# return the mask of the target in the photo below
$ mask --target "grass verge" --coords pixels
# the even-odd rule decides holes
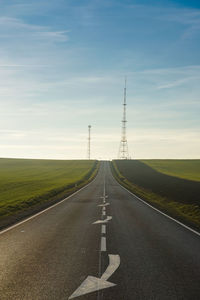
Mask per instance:
[[[111,169],[114,176],[117,181],[126,188],[136,195],[155,207],[196,230],[200,232],[200,202],[189,199],[189,201],[181,201],[179,197],[178,202],[176,197],[168,194],[165,195],[161,189],[160,191],[160,184],[158,190],[159,191],[155,192],[155,181],[154,184],[154,192],[152,189],[142,186],[142,184],[135,184],[132,180],[128,180],[125,167],[121,173],[121,169],[118,164],[118,161],[111,161]],[[186,181],[180,178],[180,179],[180,181],[183,187]],[[151,184],[152,178],[149,173],[149,184]],[[123,165],[123,160],[119,162]],[[159,176],[163,174],[157,172]],[[182,193],[187,193],[183,189]],[[126,161],[127,165],[130,161]],[[131,173],[130,172],[130,168],[127,172]],[[168,177],[172,176],[163,175]],[[197,197],[200,195],[198,193]],[[176,180],[179,180],[177,177]]]
[[[40,160],[14,159],[0,159],[0,228],[6,227],[57,202],[73,193],[94,179],[99,169],[99,162],[95,161],[80,160],[68,161]]]

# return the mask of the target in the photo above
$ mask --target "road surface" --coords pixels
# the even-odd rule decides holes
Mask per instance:
[[[200,236],[197,235],[144,204],[120,186],[112,176],[108,162],[102,162],[100,170],[95,180],[85,188],[68,199],[39,215],[7,231],[0,234],[0,300],[7,300],[45,300],[84,299],[111,300],[180,299],[200,300]]]

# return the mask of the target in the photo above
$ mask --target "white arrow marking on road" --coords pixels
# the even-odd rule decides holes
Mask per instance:
[[[110,205],[110,203],[107,203],[98,205],[100,207],[104,207]]]
[[[92,276],[88,276],[82,283],[79,287],[69,298],[70,299],[87,294],[93,292],[107,288],[115,286],[117,284],[112,283],[107,281],[109,278],[116,270],[119,267],[120,263],[120,256],[118,255],[114,255],[110,254],[109,257],[109,265],[103,275],[102,275],[100,279],[96,277]]]
[[[94,224],[102,224],[106,223],[111,220],[112,220],[112,217],[110,216],[106,216],[108,217],[104,220],[99,220],[93,223]]]
[[[103,289],[108,288],[116,285],[112,283],[111,283],[93,276],[88,276],[83,282],[80,286],[69,298],[70,299],[76,298],[76,297],[80,296],[93,292]]]
[[[101,277],[101,279],[106,280],[106,282],[115,271],[116,271],[120,264],[120,257],[119,255],[115,255],[109,254],[109,265],[106,270]]]

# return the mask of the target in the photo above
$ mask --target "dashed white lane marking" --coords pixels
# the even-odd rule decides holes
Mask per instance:
[[[76,298],[77,297],[83,295],[100,290],[111,287],[115,286],[117,284],[112,283],[107,281],[114,272],[116,271],[120,264],[120,257],[119,255],[115,255],[109,254],[109,265],[106,270],[101,277],[102,278],[98,278],[93,276],[88,276],[82,283],[79,287],[69,298],[70,299]]]
[[[106,223],[111,220],[112,220],[112,216],[106,216],[108,217],[104,220],[99,220],[93,223],[94,224],[102,224]]]
[[[110,254],[109,257],[109,264],[106,270],[102,275],[101,278],[93,277],[95,276],[88,276],[82,283],[79,287],[69,298],[70,299],[71,299],[93,292],[101,290],[107,288],[115,286],[116,284],[107,281],[112,274],[116,271],[120,264],[120,256],[118,255],[114,255]],[[105,223],[113,219],[112,218],[111,216],[107,216],[105,220],[99,220],[93,223],[94,224],[102,224],[101,229],[101,234],[104,235],[106,234],[106,227]],[[110,204],[108,202],[107,204],[105,199],[109,197],[105,195],[105,180],[104,178],[104,182],[103,201],[103,205],[98,205],[103,208],[102,209],[102,215],[106,217],[106,206]],[[101,264],[101,252],[105,252],[106,250],[106,238],[105,236],[101,236],[100,255],[100,266]],[[98,273],[101,274],[101,272]]]
[[[106,234],[106,225],[102,225],[101,229],[101,233],[104,234]]]
[[[105,178],[104,181],[104,188],[103,195],[105,198]]]
[[[105,237],[101,237],[101,251],[104,252],[106,251],[106,238]]]

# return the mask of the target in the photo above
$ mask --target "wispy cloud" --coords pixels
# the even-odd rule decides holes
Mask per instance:
[[[181,39],[185,40],[183,39],[194,38],[198,33],[199,35],[200,25],[200,11],[199,9],[187,8],[188,9],[184,8],[174,8],[169,11],[162,16],[163,19],[168,21],[169,22],[178,23],[185,26],[185,27],[181,36]]]
[[[140,71],[138,71],[138,73],[147,74],[163,75],[172,74],[180,74],[184,75],[191,74],[189,75],[199,74],[200,72],[200,65],[190,65],[186,66],[173,67],[161,68],[157,68],[147,69]]]
[[[161,89],[171,89],[185,84],[194,79],[195,79],[197,78],[189,77],[187,78],[175,80],[174,81],[165,83],[160,85],[156,87],[158,90]],[[199,77],[200,79],[200,76]]]
[[[69,37],[68,36],[69,30],[57,31],[53,31],[50,27],[46,26],[41,26],[28,23],[25,23],[22,19],[10,17],[0,17],[0,37],[2,38],[11,37],[15,37],[15,39],[21,37],[31,39],[38,39],[42,40],[44,39],[50,41],[59,42],[63,42],[68,41]]]
[[[152,6],[151,2],[149,4],[133,5],[128,5],[128,7],[134,11],[139,16],[143,18],[151,19],[155,20],[159,20],[161,24],[165,23],[177,25],[177,24],[183,26],[179,28],[180,32],[180,37],[179,35],[180,40],[184,40],[194,38],[199,35],[200,25],[200,9],[191,8],[187,7],[176,6],[175,3],[172,5],[164,6],[161,4],[157,6]]]
[[[193,65],[191,66],[185,66],[170,68],[148,69],[131,73],[130,72],[130,77],[134,77],[133,78],[137,77],[145,79],[148,83],[150,87],[156,90],[169,89],[174,89],[174,88],[193,84],[197,81],[200,80],[200,65]]]
[[[183,8],[172,7],[168,7],[170,8],[165,8],[165,14],[161,17],[165,20],[172,22],[177,22],[183,24],[188,24],[190,25],[199,24],[200,20],[200,9],[189,8],[181,7]]]

